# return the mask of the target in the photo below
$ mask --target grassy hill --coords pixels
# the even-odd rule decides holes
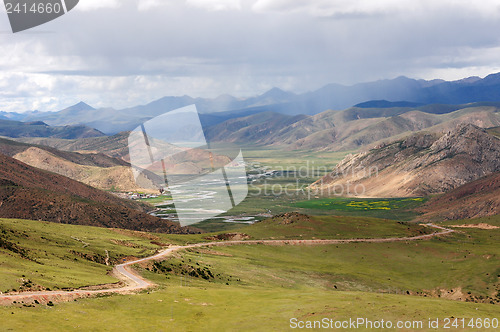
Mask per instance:
[[[120,231],[94,227],[58,224],[40,221],[34,221],[10,219],[0,219],[0,261],[1,271],[0,292],[42,289],[56,289],[73,288],[119,282],[109,274],[111,265],[115,264],[124,257],[130,256],[141,257],[153,254],[158,246],[151,243],[157,237],[145,233]],[[109,256],[109,265],[106,265],[106,260]]]
[[[365,217],[315,216],[309,216],[297,213],[287,213],[275,216],[239,230],[234,230],[230,232],[240,232],[248,235],[249,239],[335,239],[368,238],[401,237],[432,233],[434,231],[427,227],[416,224],[397,222],[393,220],[378,219]]]
[[[53,308],[44,305],[1,307],[2,328],[18,330],[37,328],[99,330],[104,321],[108,330],[128,329],[195,330],[202,327],[217,330],[284,330],[290,327],[290,319],[295,317],[301,320],[320,320],[324,318],[342,320],[357,317],[365,317],[371,320],[406,320],[427,322],[429,318],[438,319],[441,325],[451,317],[493,319],[500,314],[498,293],[500,289],[497,276],[500,272],[495,258],[500,254],[498,243],[500,228],[488,230],[464,228],[457,233],[428,241],[387,243],[358,243],[318,246],[278,246],[246,245],[230,247],[196,248],[178,253],[169,260],[137,267],[142,275],[160,285],[155,290],[134,295],[117,295],[57,304]],[[4,288],[52,285],[51,289],[84,285],[87,277],[90,284],[116,281],[105,275],[110,268],[98,262],[107,249],[112,259],[120,259],[120,255],[143,256],[155,248],[151,241],[168,242],[169,235],[151,235],[85,227],[13,220],[0,220],[0,236],[12,243],[19,242],[19,246],[44,265],[37,264],[5,248],[0,248]],[[500,226],[500,219],[496,216],[472,222]],[[213,277],[205,278],[190,272],[198,268],[210,271]],[[353,220],[351,227],[362,228],[364,224]],[[471,222],[454,220],[453,225]],[[278,224],[284,220],[280,217],[273,220]],[[81,256],[98,258],[93,261]]]

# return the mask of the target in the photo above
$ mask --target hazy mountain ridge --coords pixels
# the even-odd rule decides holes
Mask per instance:
[[[8,120],[0,120],[0,136],[4,136],[16,138],[23,137],[49,137],[67,139],[94,137],[105,136],[105,134],[93,128],[83,125],[72,125],[56,126],[51,126],[41,121],[24,122]]]
[[[337,151],[351,151],[369,147],[380,143],[402,138],[410,133],[425,130],[441,133],[451,130],[460,124],[471,123],[479,127],[488,128],[500,126],[500,107],[480,105],[497,105],[497,103],[479,103],[466,105],[428,105],[434,113],[428,113],[412,108],[383,108],[379,109],[363,108],[352,108],[341,111],[328,111],[312,116],[290,116],[272,112],[260,113],[228,120],[216,125],[205,128],[206,137],[211,142],[228,142],[246,145],[251,144],[277,147],[290,150],[299,149]],[[59,150],[74,151],[101,152],[107,155],[128,161],[128,132],[123,132],[112,136],[67,140],[48,138],[20,138],[15,140],[34,144],[50,146]],[[441,113],[442,108],[456,111]]]
[[[471,78],[450,82],[439,80],[424,81],[401,77],[390,80],[383,80],[346,86],[337,84],[329,84],[317,90],[298,95],[275,88],[259,96],[247,98],[237,98],[226,95],[215,98],[194,98],[189,96],[173,97],[164,97],[147,104],[118,110],[110,108],[95,109],[82,102],[59,112],[44,113],[40,112],[32,112],[24,116],[20,114],[14,115],[17,120],[29,121],[40,120],[50,125],[84,124],[108,134],[131,130],[141,123],[166,112],[195,103],[201,115],[201,121],[206,126],[211,126],[236,117],[241,117],[263,112],[273,112],[288,115],[313,115],[329,110],[342,110],[362,103],[362,108],[375,105],[390,106],[413,106],[423,104],[419,109],[424,110],[425,105],[438,103],[455,105],[479,102],[493,102],[500,101],[500,73],[489,75],[483,79]],[[432,112],[429,108],[426,112]]]
[[[129,161],[128,139],[129,133],[127,132],[121,132],[112,136],[88,138],[82,139],[66,139],[44,138],[23,138],[15,139],[16,141],[25,143],[51,147],[63,151],[77,152],[82,151],[96,153],[101,153],[111,157]]]
[[[452,106],[453,112],[441,113],[439,105],[433,105],[432,110],[436,113],[427,113],[414,108],[399,107],[391,108],[351,108],[341,111],[328,111],[312,116],[293,117],[274,113],[260,113],[247,117],[233,119],[208,128],[207,137],[211,140],[246,144],[273,145],[288,149],[303,149],[336,151],[355,150],[366,147],[378,142],[392,139],[425,129],[438,132],[444,132],[453,128],[462,123],[470,123],[485,128],[500,126],[500,108],[492,106],[477,106],[483,103],[466,105]],[[449,105],[443,105],[446,110],[450,109]]]

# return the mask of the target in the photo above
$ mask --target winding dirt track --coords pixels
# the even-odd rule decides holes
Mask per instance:
[[[263,245],[318,245],[335,244],[358,243],[377,243],[409,241],[424,240],[454,232],[453,230],[432,224],[427,224],[427,226],[440,230],[430,234],[410,237],[400,237],[365,239],[340,239],[318,240],[248,240],[200,243],[183,246],[174,246],[163,250],[152,256],[116,265],[113,270],[113,274],[125,283],[124,287],[95,290],[53,291],[27,292],[9,295],[0,295],[0,305],[11,305],[15,302],[28,304],[32,303],[36,300],[41,303],[70,301],[79,298],[89,297],[116,293],[125,294],[140,291],[155,286],[154,283],[143,278],[134,271],[130,266],[138,263],[152,261],[160,261],[170,256],[173,252],[190,248],[208,247],[215,246],[250,245],[262,244]]]

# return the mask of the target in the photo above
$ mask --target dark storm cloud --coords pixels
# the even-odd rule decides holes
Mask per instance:
[[[13,94],[30,92],[32,98],[25,98],[24,108],[45,107],[39,97],[52,98],[46,108],[63,107],[82,99],[94,105],[122,107],[145,102],[166,95],[214,96],[224,93],[247,95],[259,93],[274,86],[301,92],[333,82],[350,84],[362,81],[406,75],[421,78],[439,78],[452,79],[470,75],[485,75],[500,68],[499,1],[468,2],[462,1],[353,0],[349,1],[311,0],[209,0],[168,1],[144,0],[140,1],[84,0],[75,11],[38,29],[55,32],[50,34],[0,34],[2,72],[0,86],[10,88]],[[3,98],[0,108],[9,109],[9,98]],[[1,18],[0,31],[6,26],[5,18]],[[19,108],[19,99],[14,105]]]

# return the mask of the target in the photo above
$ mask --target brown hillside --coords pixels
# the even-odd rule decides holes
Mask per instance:
[[[177,224],[148,215],[145,211],[144,206],[132,201],[126,201],[114,196],[63,176],[40,170],[20,162],[12,158],[0,154],[0,217],[42,220],[61,223],[122,228],[135,230],[174,233],[186,233],[194,231],[188,228],[182,228]]]
[[[14,155],[13,158],[29,165],[35,167],[62,175],[102,190],[127,191],[145,191],[135,182],[130,166],[101,167],[81,165],[67,160],[57,156],[43,149],[36,147],[31,147],[24,151]],[[152,183],[148,183],[147,188],[153,188]]]
[[[424,214],[419,218],[423,220],[449,220],[470,219],[500,214],[500,173],[496,173],[491,175],[461,186],[443,195],[433,198],[418,210]]]
[[[78,151],[97,152],[120,159],[128,160],[128,138],[129,132],[122,132],[112,136],[77,139],[70,139],[38,138],[25,138],[15,139],[18,141],[27,143],[53,147],[59,150],[68,151]]]
[[[34,147],[58,157],[79,165],[101,167],[130,166],[127,162],[117,158],[114,158],[102,153],[80,153],[63,151],[47,146],[33,146],[33,144],[27,144],[8,139],[0,138],[0,153],[11,157],[28,149]]]
[[[500,171],[500,139],[488,134],[485,130],[469,124],[460,126],[440,137],[436,134],[422,133],[412,135],[403,140],[381,146],[366,152],[349,156],[339,163],[334,171],[313,184],[311,188],[321,190],[326,193],[333,192],[332,188],[358,187],[358,194],[369,197],[387,197],[420,196],[443,193],[490,174]],[[343,193],[349,195],[354,193]]]
[[[129,163],[123,160],[100,153],[93,153],[91,152],[83,153],[64,151],[58,150],[54,148],[46,146],[28,144],[6,139],[0,139],[0,153],[4,154],[29,165],[38,168],[59,174],[102,190],[127,191],[148,191],[143,188],[154,188],[153,182],[144,176],[139,179],[139,185],[135,182]]]

